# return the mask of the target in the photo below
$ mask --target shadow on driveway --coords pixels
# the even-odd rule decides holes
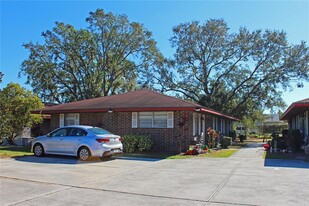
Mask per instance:
[[[273,159],[265,159],[264,164],[265,167],[281,167],[294,168],[309,169],[309,163],[301,160],[291,160]]]
[[[105,162],[114,160],[114,158],[106,158],[102,159],[98,158],[92,158],[91,160],[87,161],[80,161],[77,157],[65,156],[51,155],[47,155],[49,156],[42,157],[30,156],[14,157],[15,160],[23,162],[37,163],[42,164],[88,164],[101,162]]]
[[[155,158],[146,158],[142,157],[144,158],[138,157],[128,157],[118,156],[114,156],[111,158],[123,160],[128,160],[141,161],[154,162],[162,160],[163,159]]]

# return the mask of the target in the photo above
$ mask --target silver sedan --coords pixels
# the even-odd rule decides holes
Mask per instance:
[[[123,149],[123,146],[121,142],[121,137],[113,134],[101,128],[89,126],[78,125],[74,126],[68,126],[59,128],[44,136],[39,136],[32,142],[32,146],[31,150],[35,156],[44,156],[44,154],[53,154],[75,156],[79,157],[79,159],[84,161],[89,159],[91,157],[98,157],[111,156],[117,153],[122,153]]]

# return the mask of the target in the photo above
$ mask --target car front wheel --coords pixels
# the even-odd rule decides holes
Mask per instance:
[[[42,145],[40,144],[35,144],[33,150],[35,156],[40,157],[44,156],[44,149]]]
[[[78,154],[78,158],[83,161],[89,160],[91,156],[90,150],[87,148],[85,147],[83,147],[79,149]]]

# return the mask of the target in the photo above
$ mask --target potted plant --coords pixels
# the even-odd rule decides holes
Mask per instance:
[[[270,147],[270,146],[271,145],[267,144],[262,145],[264,146],[265,151],[269,151]]]

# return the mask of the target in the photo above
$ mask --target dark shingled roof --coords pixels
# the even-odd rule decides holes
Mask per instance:
[[[195,103],[188,101],[165,95],[154,91],[148,90],[137,90],[139,91],[134,91],[115,95],[96,98],[67,103],[45,108],[40,110],[33,111],[33,113],[37,113],[46,114],[76,112],[80,113],[85,112],[106,112],[112,109],[114,112],[137,111],[165,111],[188,110],[194,110],[199,107],[201,111],[214,114],[218,116],[222,116],[229,119],[237,120],[236,118],[228,116],[204,107]]]
[[[297,116],[295,115],[303,113],[308,110],[309,110],[309,98],[308,98],[292,103],[288,108],[283,114],[280,119],[283,120],[288,120],[294,116]]]
[[[309,104],[309,98],[304,99],[293,103],[302,104]]]

